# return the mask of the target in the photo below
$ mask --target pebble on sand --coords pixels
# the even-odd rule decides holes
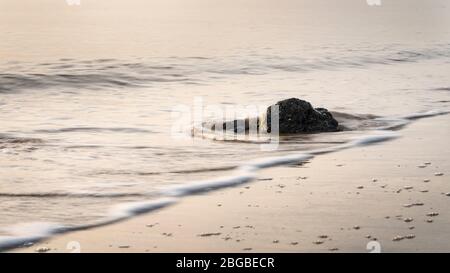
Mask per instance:
[[[356,225],[352,227],[354,228],[352,229],[359,230],[360,228],[360,226]]]
[[[328,237],[328,235],[319,235],[318,237],[322,239],[327,239]]]
[[[269,181],[273,180],[273,178],[259,178],[258,181]],[[251,188],[249,187],[244,187],[247,188]]]
[[[413,221],[413,218],[404,218],[403,221],[408,223]]]
[[[330,248],[329,251],[339,251],[339,248]]]
[[[432,217],[438,216],[440,214],[436,212],[429,212],[431,213],[427,213],[426,215]]]
[[[405,186],[403,187],[405,190],[409,190],[413,189],[413,186]]]
[[[217,232],[215,233],[206,233],[200,234],[197,236],[201,237],[204,237],[217,236],[221,235],[221,233]]]
[[[404,237],[407,239],[414,239],[416,236],[413,234],[409,234]]]
[[[379,180],[375,178],[374,179],[373,177],[372,182],[377,182]]]
[[[396,241],[400,241],[404,239],[406,237],[398,235],[396,236],[391,240]]]
[[[430,182],[432,180],[428,179],[424,179],[423,182],[426,183]]]
[[[433,175],[437,176],[441,176],[445,175],[441,172],[438,172]]]
[[[325,243],[323,242],[325,241],[318,240],[317,240],[312,243],[318,245]]]
[[[298,245],[298,242],[292,242],[289,244],[294,245]]]
[[[417,203],[407,204],[402,205],[407,208],[409,208],[415,206],[422,206],[425,204],[421,202],[415,202]]]
[[[450,197],[450,192],[446,193],[445,195]]]
[[[37,248],[35,251],[39,253],[44,253],[50,251],[50,248],[46,247],[39,247],[41,248]]]
[[[426,222],[429,223],[433,223],[433,219],[427,219]]]

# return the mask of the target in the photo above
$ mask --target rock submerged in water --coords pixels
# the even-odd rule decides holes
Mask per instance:
[[[296,98],[292,98],[280,101],[275,104],[268,107],[262,120],[260,117],[254,118],[248,118],[244,120],[239,120],[229,121],[222,124],[223,130],[231,130],[235,133],[247,133],[251,131],[266,131],[268,134],[272,132],[272,111],[278,107],[278,115],[279,119],[278,130],[280,134],[318,133],[321,132],[334,132],[339,130],[339,125],[330,112],[324,108],[314,108],[309,102]],[[213,130],[216,128],[214,124],[211,128]]]
[[[290,98],[276,103],[275,105],[268,107],[266,115],[267,125],[267,131],[269,134],[272,130],[271,113],[275,106],[278,106],[279,112],[279,132],[283,134],[330,132],[338,131],[338,123],[327,109],[323,108],[313,108],[309,102],[295,98]]]

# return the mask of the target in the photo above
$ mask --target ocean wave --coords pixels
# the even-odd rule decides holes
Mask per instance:
[[[93,90],[109,88],[123,88],[148,87],[154,84],[169,84],[173,83],[190,84],[200,84],[226,77],[232,77],[242,75],[264,75],[276,72],[306,72],[320,70],[333,70],[349,68],[362,68],[372,65],[394,65],[407,62],[416,62],[433,59],[450,57],[450,45],[437,45],[433,47],[415,50],[393,49],[389,50],[382,48],[375,50],[362,50],[335,52],[330,55],[318,56],[307,58],[299,56],[258,55],[226,56],[210,58],[204,57],[189,57],[157,58],[133,62],[114,59],[104,59],[81,61],[70,59],[61,59],[55,62],[35,64],[16,63],[12,65],[2,64],[2,69],[8,73],[0,73],[0,93],[9,93],[24,90],[31,90],[53,88],[81,88]]]
[[[32,193],[22,192],[13,193],[11,192],[0,192],[0,198],[4,197],[8,197],[21,198],[21,197],[28,198],[113,198],[136,197],[148,197],[153,195],[150,193],[119,193],[115,192],[107,193],[93,193],[95,192],[88,193],[60,192],[30,192]]]
[[[92,175],[129,175],[148,176],[166,174],[185,174],[202,173],[206,173],[232,170],[238,167],[239,166],[222,166],[220,167],[199,168],[197,169],[187,169],[167,171],[155,172],[134,171],[124,170],[102,170],[91,173],[89,174]]]
[[[62,73],[50,70],[45,73],[29,73],[25,72],[19,73],[0,73],[0,93],[8,93],[23,90],[31,90],[53,88],[88,88],[92,90],[111,88],[119,88],[142,87],[152,83],[165,83],[187,81],[192,80],[188,78],[183,78],[173,74],[149,76],[145,71],[135,71],[131,68],[124,71],[114,71],[118,68],[112,66],[98,67],[94,69],[84,69],[80,63],[76,63],[66,67],[64,73]],[[119,67],[124,65],[116,65]]]
[[[114,128],[94,127],[67,127],[69,128],[47,129],[42,129],[34,130],[35,133],[47,133],[51,134],[62,133],[83,132],[109,132],[130,133],[153,133],[153,131],[144,129],[136,128],[112,127]]]
[[[9,134],[0,134],[0,144],[26,144],[30,143],[33,144],[42,143],[45,142],[41,139],[37,138],[21,137],[13,136]]]
[[[439,91],[450,91],[450,87],[441,87],[437,88],[435,88],[432,90]]]

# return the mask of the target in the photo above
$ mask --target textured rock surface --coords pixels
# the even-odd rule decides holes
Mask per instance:
[[[279,134],[285,134],[308,133],[331,132],[338,131],[338,123],[327,109],[321,108],[313,108],[309,102],[295,98],[291,98],[279,102],[267,108],[264,121],[258,117],[242,120],[235,120],[226,122],[221,125],[223,130],[234,131],[234,133],[239,133],[258,132],[265,129],[268,133],[272,133],[272,120],[271,113],[275,106],[278,106],[279,112]],[[215,124],[210,127],[213,130],[217,129]],[[267,122],[267,126],[261,126],[263,122]]]
[[[321,108],[313,108],[309,102],[295,98],[290,98],[276,103],[275,105],[268,107],[266,115],[267,123],[267,131],[272,132],[271,119],[272,121],[271,113],[275,106],[279,106],[279,132],[282,134],[305,133],[331,132],[338,131],[338,123],[327,109]]]

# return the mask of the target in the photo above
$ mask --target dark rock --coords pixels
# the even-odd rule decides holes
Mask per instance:
[[[244,120],[235,120],[222,123],[221,129],[230,131],[231,129],[235,133],[248,133],[252,131],[259,132],[263,128],[268,133],[272,133],[272,118],[271,114],[275,106],[279,106],[279,134],[285,134],[308,133],[331,132],[339,131],[338,123],[327,109],[321,108],[313,108],[309,102],[295,98],[291,98],[279,102],[267,108],[265,115],[265,121],[263,121],[258,117],[252,118],[248,118]],[[210,127],[213,130],[217,129],[215,124]],[[261,122],[267,122],[266,126],[262,126]]]
[[[222,125],[222,129],[223,131],[227,131],[231,130],[235,133],[249,133],[250,131],[259,132],[260,126],[260,119],[258,118],[245,118],[247,119],[240,120],[236,120],[225,122]],[[214,123],[211,128],[212,130],[216,130],[216,126]]]
[[[321,108],[313,108],[309,102],[295,98],[290,98],[276,103],[275,105],[268,107],[266,115],[267,125],[267,133],[272,131],[271,113],[275,106],[279,106],[279,133],[283,134],[306,133],[329,132],[338,131],[338,123],[327,109]]]

